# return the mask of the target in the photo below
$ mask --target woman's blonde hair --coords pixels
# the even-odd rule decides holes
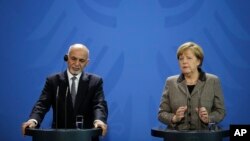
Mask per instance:
[[[196,58],[200,60],[200,64],[199,67],[201,67],[203,62],[204,56],[202,48],[197,44],[193,42],[187,42],[185,43],[180,46],[179,47],[177,51],[177,58],[179,61],[179,58],[184,52],[185,51],[188,49],[189,49],[193,52],[196,57]]]

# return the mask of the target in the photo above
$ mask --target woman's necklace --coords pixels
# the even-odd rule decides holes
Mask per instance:
[[[199,72],[197,70],[197,73],[190,74],[185,76],[186,85],[196,85],[198,81],[199,76]]]
[[[192,81],[187,81],[186,79],[186,84],[189,85],[196,85],[197,81],[198,80]]]

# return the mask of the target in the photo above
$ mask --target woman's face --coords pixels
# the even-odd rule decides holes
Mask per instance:
[[[179,57],[179,65],[182,73],[185,74],[190,74],[196,72],[198,69],[199,63],[200,65],[200,60],[195,56],[191,49],[188,49],[184,51],[183,54],[182,53]]]

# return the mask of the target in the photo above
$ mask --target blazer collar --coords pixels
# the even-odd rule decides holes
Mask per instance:
[[[204,71],[200,68],[198,68],[199,76],[199,80],[202,81],[206,81],[206,79],[207,79]],[[180,75],[177,80],[178,83],[180,83],[185,80],[184,74],[180,74]]]
[[[204,84],[204,83],[206,80],[207,79],[206,76],[205,72],[200,68],[198,68],[199,74],[199,80],[196,85],[191,95],[196,94],[194,93],[198,93],[196,92],[201,93],[199,92],[198,91],[200,90],[202,86],[203,88]],[[185,78],[183,74],[180,74],[180,75],[177,80],[178,85],[181,90],[185,93],[187,94],[188,92],[187,85],[186,87],[185,81],[184,83]],[[186,95],[189,96],[190,96],[190,95]]]

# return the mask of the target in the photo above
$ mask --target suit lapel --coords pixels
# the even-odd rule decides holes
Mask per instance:
[[[72,120],[71,116],[73,117],[74,112],[72,104],[71,96],[70,94],[69,83],[68,78],[66,70],[65,73],[60,75],[59,77],[60,81],[59,84],[60,90],[59,95],[60,93],[59,99],[61,99],[61,103],[63,104],[60,104],[58,113],[59,117],[58,122],[59,120],[60,124],[59,126],[64,127],[70,127],[71,125]],[[65,125],[65,120],[67,116],[67,125]]]
[[[76,111],[74,112],[78,111],[79,108],[81,104],[85,99],[87,93],[89,80],[88,79],[87,74],[83,73],[81,77],[80,78],[79,82],[78,87],[76,98],[74,110]]]
[[[60,75],[60,79],[59,77],[60,81],[60,84],[59,85],[61,97],[64,97],[64,99],[66,95],[69,96],[70,94],[69,89],[68,85],[69,87],[68,76],[67,78],[67,73],[65,72],[64,74]],[[67,89],[68,87],[68,91]],[[67,94],[66,92],[67,90]]]
[[[181,91],[186,95],[189,96],[188,93],[189,93],[186,86],[184,81],[183,81],[179,83],[178,82],[178,86]]]
[[[193,92],[191,94],[192,97],[193,95],[197,94],[201,95],[201,91],[202,93],[201,89],[202,91],[205,83],[204,82],[199,80],[194,88]]]

